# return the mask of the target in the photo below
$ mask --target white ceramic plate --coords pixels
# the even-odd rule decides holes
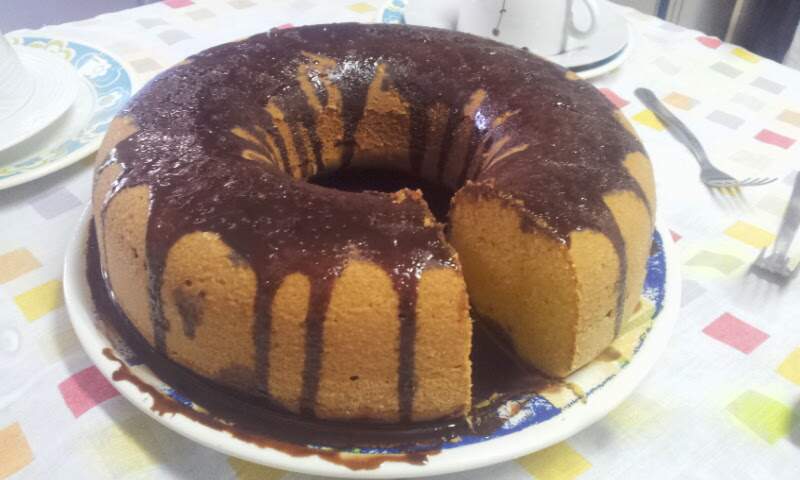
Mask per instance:
[[[20,108],[7,117],[0,119],[0,153],[28,139],[54,122],[70,108],[77,96],[79,84],[79,78],[73,66],[64,59],[39,49],[17,45],[14,49],[18,56],[32,86],[31,96]]]
[[[429,476],[467,470],[511,460],[557,443],[587,427],[604,416],[620,404],[644,378],[666,347],[678,314],[680,299],[680,277],[669,237],[658,232],[668,232],[661,226],[654,236],[654,249],[648,265],[648,275],[639,312],[623,324],[620,335],[612,346],[621,356],[618,360],[596,360],[568,378],[574,388],[548,388],[547,392],[533,397],[499,430],[486,438],[466,436],[457,442],[446,446],[423,465],[389,462],[381,464],[377,469],[354,471],[315,456],[295,457],[273,449],[255,445],[204,425],[181,414],[160,416],[151,410],[153,399],[128,381],[113,381],[112,374],[121,366],[103,355],[103,349],[111,348],[119,359],[126,359],[126,352],[117,350],[96,324],[91,295],[86,279],[86,249],[90,216],[87,210],[66,253],[64,277],[65,300],[74,329],[84,348],[102,373],[134,405],[165,426],[203,445],[246,460],[286,470],[330,477],[363,478],[392,478]],[[144,365],[127,365],[139,378],[182,404],[192,406],[191,401],[162,382]],[[357,455],[392,452],[371,450],[351,453]],[[577,389],[586,393],[585,402],[574,395]]]
[[[575,72],[583,79],[594,78],[614,70],[624,63],[634,48],[635,40],[635,31],[625,18],[603,0],[597,0],[600,6],[598,18],[598,31],[588,39],[582,40],[569,38],[567,52],[544,57],[549,60]],[[379,21],[383,23],[408,23],[439,28],[456,29],[458,0],[436,3],[436,8],[419,0],[389,0],[378,14]]]
[[[112,119],[127,101],[135,90],[134,78],[124,64],[106,52],[91,46],[72,41],[41,37],[18,37],[8,36],[8,41],[13,45],[24,45],[62,58],[70,62],[79,74],[78,93],[74,103],[63,115],[46,128],[24,141],[0,153],[0,190],[31,181],[70,165],[92,154],[97,150]]]

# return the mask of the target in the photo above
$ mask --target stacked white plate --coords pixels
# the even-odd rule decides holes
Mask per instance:
[[[37,36],[4,36],[0,33],[0,190],[31,181],[59,170],[90,156],[97,150],[113,118],[129,99],[135,87],[133,77],[123,63],[99,48],[66,39]]]
[[[0,34],[0,166],[5,157],[3,153],[29,139],[61,118],[76,101],[78,94],[80,79],[72,65],[59,57],[42,50],[21,46],[12,47]]]

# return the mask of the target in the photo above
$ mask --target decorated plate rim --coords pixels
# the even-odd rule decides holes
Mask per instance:
[[[663,225],[657,224],[654,240],[659,247],[655,255],[661,258],[661,287],[651,327],[642,338],[631,359],[616,373],[587,392],[587,401],[568,404],[556,415],[512,432],[454,446],[446,446],[438,453],[430,456],[424,466],[397,462],[386,462],[373,470],[353,470],[326,461],[317,456],[296,457],[280,451],[246,442],[181,415],[160,415],[152,411],[153,399],[128,381],[114,381],[111,374],[119,368],[119,363],[104,356],[104,348],[114,348],[111,342],[95,325],[94,308],[85,276],[86,245],[92,210],[86,209],[66,253],[63,284],[66,304],[73,327],[84,349],[104,376],[132,403],[143,412],[160,423],[190,439],[215,450],[249,461],[285,470],[308,474],[345,478],[403,478],[438,475],[469,470],[503,462],[543,449],[567,438],[602,418],[628,397],[652,368],[665,349],[678,316],[680,301],[680,276],[671,238]],[[169,386],[159,380],[161,392],[169,390]],[[119,359],[125,354],[114,350]]]
[[[127,102],[139,87],[139,83],[128,64],[106,50],[83,40],[73,40],[59,36],[28,34],[10,34],[5,36],[11,44],[27,46],[36,42],[43,42],[47,45],[60,42],[63,50],[77,47],[83,51],[80,55],[76,54],[67,60],[78,69],[80,80],[90,87],[95,97],[95,108],[90,119],[78,134],[66,139],[63,143],[48,150],[41,150],[26,158],[16,160],[6,165],[0,166],[0,190],[26,183],[42,177],[73,164],[89,156],[99,148],[106,131],[115,115]],[[105,74],[95,77],[91,76],[92,72],[78,68],[81,61],[89,54],[97,55],[109,63]],[[111,83],[105,84],[100,83],[110,69],[118,75]],[[103,106],[100,102],[115,94],[119,94],[110,105]]]

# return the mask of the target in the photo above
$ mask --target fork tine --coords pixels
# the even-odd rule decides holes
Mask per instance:
[[[753,178],[747,178],[740,182],[739,186],[760,186],[768,184],[773,182],[777,180],[777,178],[761,177],[757,177]]]
[[[712,179],[714,180],[709,180],[705,182],[708,185],[715,188],[725,188],[732,185],[736,184],[736,181],[734,180]]]

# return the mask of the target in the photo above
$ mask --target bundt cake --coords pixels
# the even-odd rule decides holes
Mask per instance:
[[[93,216],[107,292],[130,323],[158,353],[208,379],[304,416],[395,423],[465,415],[470,406],[472,312],[506,336],[521,358],[550,376],[564,376],[585,364],[610,344],[621,323],[637,306],[649,252],[655,204],[651,166],[630,124],[596,89],[561,68],[521,50],[467,34],[410,26],[335,24],[277,30],[203,51],[154,78],[114,120],[98,154],[93,193]],[[437,220],[419,191],[346,191],[323,185],[316,179],[353,168],[401,172],[453,190],[447,228]]]

